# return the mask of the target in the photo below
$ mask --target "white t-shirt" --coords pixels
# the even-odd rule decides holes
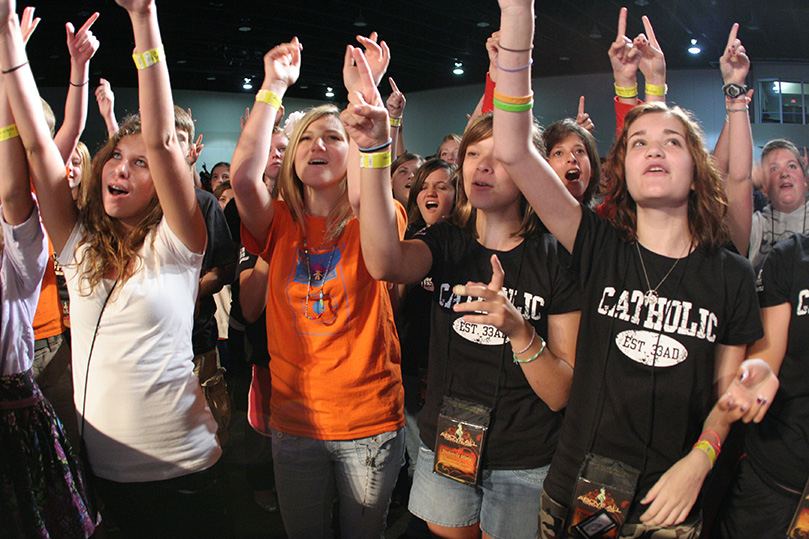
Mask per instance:
[[[103,478],[120,482],[142,482],[168,479],[203,470],[214,464],[221,454],[215,435],[217,426],[209,410],[193,370],[191,337],[194,307],[203,255],[191,253],[163,220],[145,240],[139,252],[140,260],[134,275],[117,287],[103,312],[88,369],[88,356],[101,309],[113,285],[113,280],[104,280],[91,293],[76,261],[82,261],[86,245],[76,248],[82,234],[82,226],[77,224],[58,259],[63,266],[70,295],[74,397],[80,425],[82,410],[85,416],[84,435],[93,472]]]
[[[807,216],[809,212],[809,200],[804,205],[787,214],[773,209],[770,203],[761,211],[753,214],[748,256],[757,276],[763,265],[765,260],[775,243],[788,238],[797,233],[809,233]]]

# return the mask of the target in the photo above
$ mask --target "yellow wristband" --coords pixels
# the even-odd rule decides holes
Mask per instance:
[[[360,167],[363,168],[377,169],[389,167],[392,162],[392,156],[390,151],[383,151],[385,152],[369,153],[360,153]]]
[[[712,468],[715,463],[718,457],[718,453],[714,447],[706,440],[699,440],[692,448],[697,449],[704,451],[710,459]]]
[[[667,85],[654,85],[647,82],[645,85],[645,91],[647,95],[657,96],[661,97],[667,95]]]
[[[164,47],[162,44],[155,48],[142,53],[133,53],[132,57],[138,70],[144,69],[165,60],[166,58]]]
[[[273,92],[269,90],[262,89],[257,93],[256,97],[256,101],[260,101],[268,104],[273,107],[277,110],[281,110],[280,109],[282,102],[281,98]]]
[[[621,87],[616,84],[615,87],[615,92],[618,97],[630,98],[637,97],[638,93],[637,84],[632,87]]]
[[[533,92],[526,96],[522,96],[518,97],[505,95],[500,93],[495,89],[493,94],[493,98],[498,100],[504,103],[518,105],[522,105],[527,104],[532,102],[534,96]]]
[[[0,129],[0,142],[8,140],[20,136],[17,129],[16,124],[12,124],[7,126]]]
[[[402,124],[402,118],[400,117],[401,118],[390,117],[390,126],[392,127],[401,128]]]

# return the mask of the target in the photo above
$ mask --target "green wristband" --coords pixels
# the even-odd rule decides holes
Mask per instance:
[[[493,99],[493,106],[501,110],[512,112],[522,112],[531,110],[533,107],[533,100],[527,103],[523,104],[513,104],[504,102],[497,99]]]

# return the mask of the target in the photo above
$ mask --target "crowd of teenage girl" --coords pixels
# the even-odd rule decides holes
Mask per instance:
[[[31,7],[18,17],[14,0],[0,0],[0,199],[2,203],[0,411],[0,535],[11,537],[86,537],[115,528],[126,537],[234,537],[223,450],[228,450],[230,404],[221,367],[250,370],[248,418],[261,447],[272,447],[247,473],[257,504],[280,511],[288,537],[351,537],[382,538],[396,480],[409,482],[410,537],[521,539],[534,537],[717,538],[805,537],[809,508],[801,505],[809,473],[809,394],[806,331],[809,261],[807,162],[793,143],[779,138],[767,144],[754,167],[747,80],[751,64],[734,25],[719,61],[727,119],[713,151],[691,113],[667,104],[665,56],[647,17],[637,38],[627,38],[627,9],[619,11],[616,37],[608,52],[615,80],[616,137],[602,164],[582,97],[577,116],[540,128],[533,115],[534,82],[541,88],[542,65],[533,65],[534,1],[500,0],[501,28],[485,43],[490,62],[484,95],[462,135],[446,135],[431,158],[407,152],[403,131],[406,99],[393,80],[386,102],[378,92],[392,53],[374,33],[346,46],[342,70],[349,103],[343,110],[330,104],[284,115],[283,96],[297,80],[306,54],[296,37],[264,55],[264,81],[244,119],[233,158],[200,175],[195,166],[203,148],[189,113],[174,104],[155,0],[115,0],[131,18],[140,113],[117,121],[110,84],[103,80],[95,95],[110,138],[92,157],[79,141],[87,117],[89,64],[99,45],[91,30],[96,13],[78,30],[66,25],[72,70],[64,123],[54,136],[52,113],[39,95],[24,47],[38,22]],[[58,296],[54,259],[69,294],[69,336]],[[740,448],[721,453],[732,427]],[[754,181],[770,202],[754,207]],[[643,74],[645,101],[638,99],[638,73]]]

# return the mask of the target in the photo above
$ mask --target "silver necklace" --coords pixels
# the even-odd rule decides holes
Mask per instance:
[[[644,305],[648,307],[654,304],[657,304],[659,297],[658,290],[669,276],[677,265],[680,259],[681,258],[677,258],[674,263],[656,287],[652,288],[650,283],[645,265],[639,246],[639,242],[635,241],[636,248],[641,264],[647,286],[647,290],[644,294]]]

